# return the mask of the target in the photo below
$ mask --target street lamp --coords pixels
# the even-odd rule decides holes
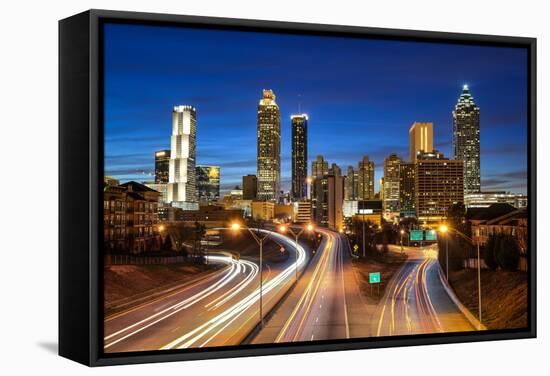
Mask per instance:
[[[295,237],[295,273],[296,283],[298,280],[298,240],[300,235],[305,231],[312,232],[314,228],[312,224],[308,224],[306,227],[302,227],[299,232],[294,232],[289,226],[285,225],[283,225],[279,226],[279,231],[282,233],[288,232],[287,231]]]
[[[449,237],[447,233],[448,231],[448,227],[444,224],[442,224],[439,229],[440,232],[445,235],[446,241],[446,265],[445,263],[446,269],[446,276],[447,282],[449,277],[448,272],[448,253],[449,255],[448,243]]]
[[[261,237],[254,233],[254,231],[247,226],[244,226],[250,233],[259,246],[260,254],[259,268],[260,280],[260,288],[259,305],[260,327],[263,328],[263,303],[262,299],[263,291],[263,243],[270,235],[268,231],[265,236]],[[239,231],[242,227],[240,223],[236,222],[230,225],[233,231]]]
[[[444,233],[452,231],[463,238],[468,241],[473,245],[475,242],[477,249],[477,277],[478,299],[478,314],[480,325],[482,322],[482,305],[481,290],[481,266],[480,255],[479,232],[479,228],[477,235],[477,241],[475,241],[461,232],[455,229],[447,227],[446,225],[440,226],[440,231]]]
[[[363,259],[366,255],[366,248],[365,229],[365,214],[372,214],[372,209],[366,209],[362,208],[364,209],[359,209],[359,214],[362,214],[362,226],[363,254]]]
[[[400,239],[401,253],[403,253],[403,236],[405,232],[402,228],[400,231]]]

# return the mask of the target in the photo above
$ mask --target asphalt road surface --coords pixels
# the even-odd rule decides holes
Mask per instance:
[[[351,270],[351,266],[346,263],[349,258],[344,242],[338,233],[322,229],[318,229],[324,236],[323,242],[315,256],[308,267],[308,271],[301,277],[300,282],[303,286],[297,286],[301,296],[293,304],[293,309],[283,313],[287,318],[276,337],[274,342],[285,342],[306,341],[350,338],[350,329],[345,284],[345,270]]]
[[[254,329],[259,322],[259,268],[257,260],[235,259],[226,255],[210,255],[209,262],[225,263],[227,266],[218,272],[200,280],[187,284],[167,295],[131,309],[106,318],[104,322],[104,349],[106,353],[211,346],[235,345],[240,344],[248,333]],[[264,264],[263,283],[263,306],[264,314],[276,304],[294,282],[296,262],[295,244],[292,240],[278,233],[270,232],[270,236],[285,247],[290,256],[286,261],[272,265]],[[300,269],[306,265],[307,252],[299,245],[297,264]]]
[[[409,257],[400,270],[391,281],[379,306],[373,323],[373,331],[378,336],[382,336],[469,331],[477,330],[468,320],[449,296],[443,285],[441,278],[441,271],[437,258],[437,246],[418,248],[406,247],[406,251]]]

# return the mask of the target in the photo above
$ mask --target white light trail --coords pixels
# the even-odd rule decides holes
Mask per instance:
[[[200,326],[162,347],[162,349],[185,348],[189,347],[202,338],[213,332],[213,335],[208,338],[205,342],[201,344],[201,347],[209,342],[246,311],[259,300],[260,293],[259,288],[226,310]],[[267,295],[274,289],[288,280],[292,278],[297,264],[293,263],[283,271],[272,279],[263,284],[263,296]],[[298,245],[297,265],[299,269],[306,261],[306,250],[300,245]],[[277,238],[291,247],[296,247],[293,241],[284,236],[274,232],[270,232],[270,235]],[[263,230],[259,230],[266,233],[269,231]]]
[[[122,334],[127,333],[121,337],[104,345],[105,349],[110,347],[122,341],[175,314],[184,309],[188,308],[203,299],[222,288],[239,275],[242,265],[240,261],[233,260],[232,256],[216,256],[212,255],[207,258],[213,262],[225,263],[231,265],[230,269],[219,281],[193,296],[175,304],[122,329],[105,337],[103,341],[107,341]],[[131,330],[137,328],[134,332]]]
[[[209,261],[225,263],[231,266],[221,279],[206,289],[190,297],[148,317],[105,337],[105,341],[119,337],[104,345],[106,349],[148,328],[201,301],[224,287],[242,273],[246,273],[250,269],[244,280],[240,282],[219,297],[204,306],[210,310],[215,310],[227,303],[252,283],[259,273],[259,265],[246,260],[235,260],[230,256],[208,255]],[[212,334],[201,346],[206,345],[259,300],[259,287],[244,298],[202,325],[166,345],[161,348],[168,349],[176,347],[181,348],[188,347],[206,335]],[[300,269],[306,262],[306,250],[298,244],[297,262],[293,263],[272,279],[264,283],[263,290],[263,295],[269,294],[272,290],[292,279],[297,264]],[[283,235],[273,232],[269,232],[272,238],[276,238],[291,248],[295,248],[295,243]],[[194,337],[182,344],[186,340],[194,335]],[[258,230],[267,234],[266,230]]]

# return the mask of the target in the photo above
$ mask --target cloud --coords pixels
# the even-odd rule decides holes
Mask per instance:
[[[499,173],[494,173],[486,175],[481,177],[481,184],[483,190],[500,190],[511,191],[518,190],[522,192],[525,192],[527,188],[527,183],[528,175],[526,170],[517,170],[515,171],[511,171]]]
[[[111,176],[115,177],[131,175],[140,176],[143,178],[151,177],[154,176],[154,170],[141,169],[137,168],[123,168],[119,169],[105,169],[105,175],[107,176]]]

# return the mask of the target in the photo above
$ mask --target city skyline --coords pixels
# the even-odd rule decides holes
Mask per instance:
[[[257,98],[262,89],[271,89],[276,93],[281,112],[281,186],[284,191],[290,191],[291,159],[290,114],[305,111],[310,118],[308,152],[308,167],[319,153],[330,163],[336,163],[345,171],[348,165],[356,166],[364,154],[375,162],[375,190],[379,191],[378,182],[383,173],[383,159],[393,152],[403,159],[408,155],[408,130],[414,121],[434,122],[434,148],[452,156],[452,111],[461,92],[462,84],[467,83],[483,112],[481,116],[481,162],[482,190],[504,190],[521,193],[526,192],[526,78],[517,63],[525,60],[520,50],[484,47],[474,56],[467,55],[479,47],[419,43],[329,38],[331,47],[343,54],[337,61],[355,55],[357,63],[343,63],[366,76],[353,81],[343,72],[332,72],[333,78],[328,76],[330,63],[316,63],[315,76],[324,70],[326,82],[317,80],[306,68],[311,68],[312,58],[296,61],[289,67],[279,60],[270,64],[258,64],[257,69],[248,66],[268,52],[261,43],[266,38],[278,44],[274,50],[287,49],[291,52],[305,43],[321,43],[321,37],[231,32],[147,27],[148,32],[164,36],[163,42],[147,46],[160,53],[146,55],[139,64],[126,61],[144,49],[130,41],[144,38],[139,26],[107,26],[104,40],[112,52],[106,56],[105,135],[105,174],[122,180],[152,181],[155,151],[168,148],[170,129],[170,107],[181,104],[193,105],[197,110],[197,164],[220,165],[223,192],[241,183],[242,175],[256,174],[256,112]],[[169,44],[182,38],[196,47],[202,56],[223,55],[228,63],[221,69],[218,65],[210,75],[200,66],[194,71],[186,71],[184,60],[170,66],[158,59]],[[243,57],[224,48],[212,53],[205,47],[218,38],[225,38],[233,42],[244,39],[259,56],[244,63]],[[270,71],[272,77],[246,75],[242,87],[235,87],[230,74],[240,67],[254,70]],[[401,66],[392,62],[389,68],[382,65],[383,57],[399,50],[401,57],[409,57],[408,63]],[[376,73],[383,69],[405,72],[381,83],[376,81]],[[154,87],[161,89],[153,99],[147,91],[136,90],[140,85],[149,86],[154,78],[159,81]],[[376,58],[361,70],[370,52]],[[196,87],[201,80],[208,82],[208,90]],[[447,68],[435,56],[450,59]],[[362,131],[368,133],[369,137],[352,137]],[[227,77],[226,81],[216,83],[215,77]],[[461,59],[465,61],[475,59],[476,63],[460,64]],[[223,158],[229,147],[232,159]],[[180,83],[193,75],[187,86]],[[330,83],[336,90],[330,91],[326,88]],[[130,68],[123,71],[118,68],[123,65]],[[282,76],[282,70],[288,73],[288,79]],[[498,59],[499,67],[491,66]],[[422,51],[413,53],[411,47]],[[141,80],[131,81],[139,75]],[[410,89],[419,85],[416,92]]]

